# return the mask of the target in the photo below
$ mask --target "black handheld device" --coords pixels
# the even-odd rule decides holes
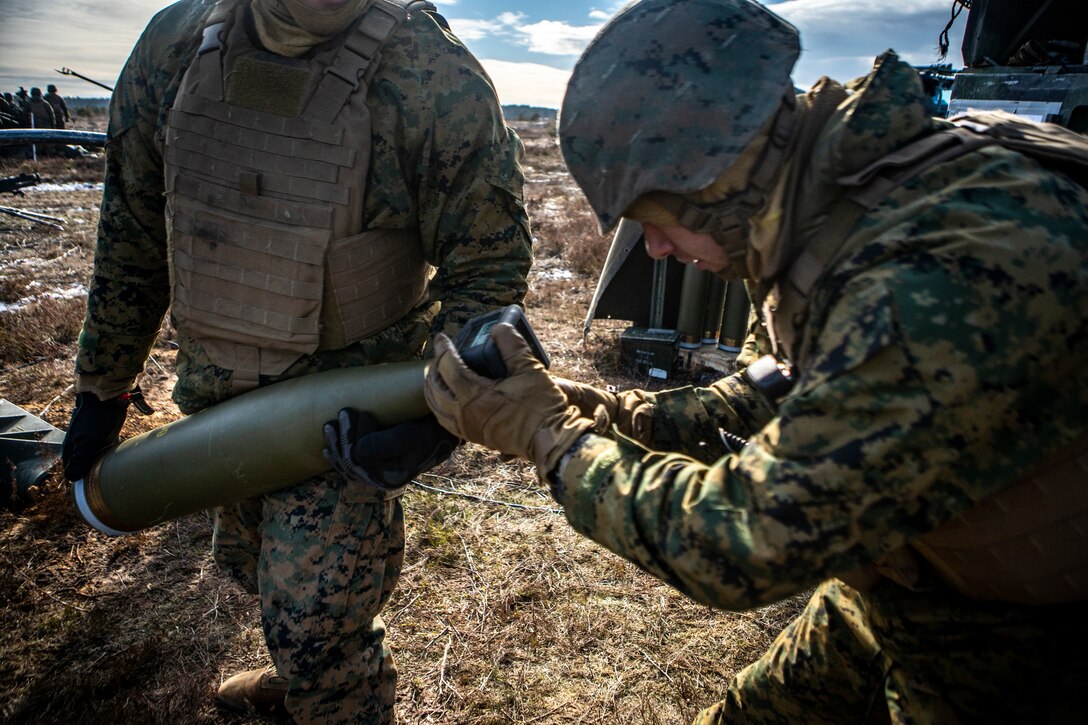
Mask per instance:
[[[530,325],[521,307],[515,304],[474,318],[465,324],[455,340],[454,344],[465,363],[474,371],[481,375],[494,379],[506,378],[507,370],[500,353],[490,334],[491,330],[496,324],[505,323],[511,324],[528,343],[534,355],[546,368],[550,366],[550,360]]]

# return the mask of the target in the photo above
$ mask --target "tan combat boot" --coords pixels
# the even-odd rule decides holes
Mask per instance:
[[[219,706],[235,712],[282,716],[286,716],[285,699],[288,689],[287,679],[277,674],[274,668],[267,668],[248,671],[232,676],[220,685],[216,697]]]

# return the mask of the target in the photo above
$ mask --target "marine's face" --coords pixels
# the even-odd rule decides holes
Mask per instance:
[[[346,4],[350,0],[297,0],[302,4],[316,10],[335,10]]]
[[[643,222],[645,248],[649,256],[654,259],[661,259],[671,255],[683,263],[695,263],[697,268],[717,273],[723,270],[729,264],[725,249],[709,234],[694,232],[682,226],[674,225],[660,225]]]

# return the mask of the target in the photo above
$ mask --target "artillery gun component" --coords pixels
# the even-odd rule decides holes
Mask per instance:
[[[33,498],[47,478],[50,470],[59,459],[64,432],[5,399],[0,399],[0,492],[0,505],[8,506],[28,503]]]

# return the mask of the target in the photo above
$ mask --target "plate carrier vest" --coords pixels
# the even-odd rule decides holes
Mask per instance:
[[[302,356],[355,343],[391,325],[423,299],[430,270],[415,229],[364,229],[362,211],[370,162],[371,122],[366,101],[368,86],[379,64],[381,47],[414,10],[433,10],[431,3],[406,0],[372,0],[340,46],[307,59],[284,58],[255,46],[245,29],[244,15],[249,4],[220,0],[209,15],[197,55],[185,74],[169,116],[165,146],[166,215],[172,291],[172,312],[179,329],[199,341],[214,364],[232,372],[235,394],[258,386],[260,377],[279,375]]]
[[[913,589],[926,563],[941,581],[961,593],[977,599],[1035,605],[1054,604],[1088,600],[1088,432],[1083,432],[1071,445],[972,508],[874,562],[840,578],[862,591],[885,577]],[[763,303],[763,314],[776,351],[785,352],[793,364],[802,363],[807,345],[807,308],[811,290],[848,248],[847,239],[855,224],[898,186],[933,167],[987,145],[998,144],[1034,158],[1048,167],[1065,173],[1083,186],[1088,186],[1088,138],[1054,124],[1035,124],[1001,112],[963,114],[950,120],[953,126],[923,138],[876,161],[854,174],[838,180],[846,194],[831,211],[819,234],[780,279]]]

